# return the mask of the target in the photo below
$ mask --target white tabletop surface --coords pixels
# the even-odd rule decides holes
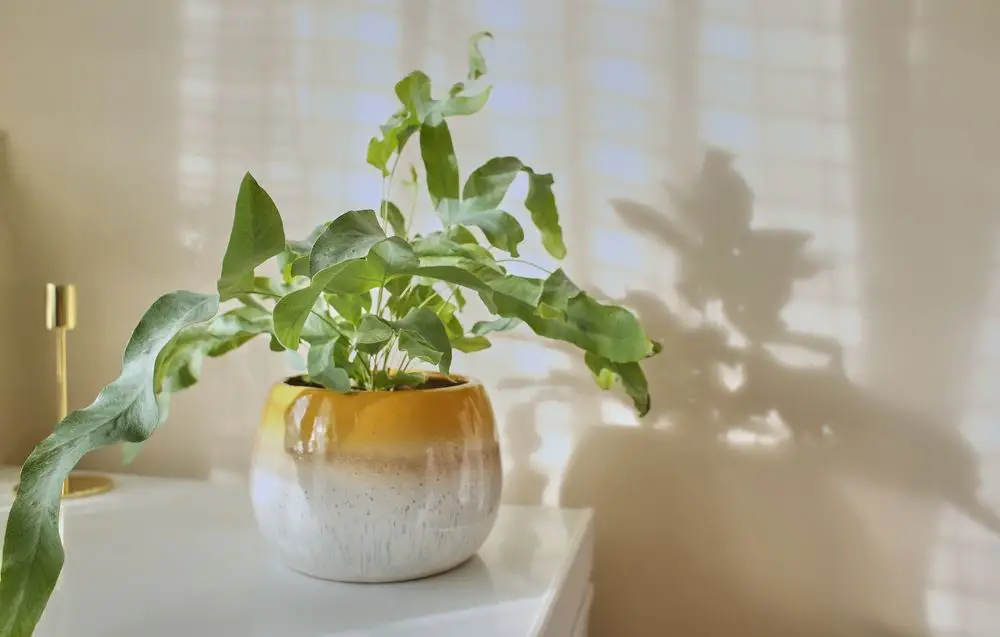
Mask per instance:
[[[245,486],[120,476],[115,492],[89,499],[66,501],[65,514],[66,567],[35,637],[250,637],[419,636],[505,637],[538,635],[550,606],[590,528],[590,511],[527,507],[502,507],[496,528],[477,557],[450,573],[419,581],[398,584],[356,585],[316,581],[287,569],[277,561],[256,531]],[[12,475],[0,475],[0,524],[6,523]]]

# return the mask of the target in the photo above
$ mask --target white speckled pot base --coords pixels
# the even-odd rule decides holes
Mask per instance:
[[[494,442],[467,446],[453,443],[428,444],[407,458],[396,456],[296,456],[286,453],[270,453],[256,457],[251,474],[251,499],[259,529],[290,568],[316,578],[348,582],[390,582],[421,578],[448,571],[471,558],[484,543],[494,524],[500,500],[502,475],[498,445]]]

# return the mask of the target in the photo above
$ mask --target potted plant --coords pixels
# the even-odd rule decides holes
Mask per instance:
[[[125,349],[121,374],[87,407],[68,414],[25,460],[6,528],[0,586],[0,637],[25,637],[33,632],[54,587],[65,558],[58,528],[61,481],[86,453],[105,445],[141,443],[165,420],[170,395],[197,382],[203,359],[229,353],[258,336],[269,335],[273,351],[306,349],[306,373],[277,383],[267,399],[252,464],[251,487],[254,510],[262,534],[291,567],[317,577],[353,581],[390,581],[430,575],[456,566],[476,553],[489,533],[499,505],[501,473],[492,408],[482,384],[451,371],[453,350],[470,352],[490,347],[489,334],[526,325],[538,335],[578,346],[602,389],[621,383],[641,415],[649,410],[650,398],[640,361],[659,352],[630,310],[600,302],[576,286],[560,268],[540,279],[511,274],[503,264],[518,257],[525,230],[517,218],[499,207],[518,174],[529,180],[525,206],[547,252],[557,260],[566,256],[551,177],[510,156],[494,157],[471,172],[462,184],[448,124],[449,118],[474,114],[486,104],[491,87],[482,85],[486,66],[478,45],[487,32],[470,39],[468,78],[433,98],[429,78],[415,70],[394,87],[400,106],[369,144],[366,161],[383,174],[383,195],[374,209],[348,211],[317,227],[304,241],[287,240],[276,204],[250,174],[245,175],[237,195],[234,220],[215,293],[176,291],[158,298],[141,318]],[[412,235],[390,189],[405,146],[416,139],[427,192],[441,222],[439,231]],[[494,318],[466,326],[459,317],[477,300]],[[280,271],[276,278],[259,277],[256,270],[274,258]]]

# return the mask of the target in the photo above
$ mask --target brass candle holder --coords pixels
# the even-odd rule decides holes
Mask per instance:
[[[58,285],[49,283],[46,287],[46,329],[56,332],[56,369],[58,412],[58,421],[63,420],[68,414],[67,336],[76,326],[76,291],[73,285]],[[71,472],[62,485],[62,499],[79,498],[101,494],[110,491],[113,487],[113,481],[109,476],[87,473]]]

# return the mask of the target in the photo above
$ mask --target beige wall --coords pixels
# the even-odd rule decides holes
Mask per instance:
[[[571,255],[565,266],[573,277],[635,304],[668,351],[649,368],[656,408],[638,424],[619,401],[596,395],[577,359],[520,335],[460,363],[491,385],[503,426],[509,502],[596,506],[599,517],[595,634],[779,637],[953,634],[990,637],[1000,632],[1000,540],[956,510],[974,510],[977,479],[981,498],[1000,505],[1000,308],[998,187],[1000,3],[990,0],[754,0],[590,2],[542,0],[533,2],[180,0],[0,3],[0,128],[8,134],[0,170],[0,291],[3,295],[0,459],[18,460],[46,430],[52,417],[49,342],[42,325],[42,285],[49,280],[78,284],[81,319],[71,341],[71,402],[83,406],[116,374],[121,350],[138,315],[159,293],[180,287],[211,290],[225,243],[237,179],[249,168],[277,199],[292,231],[302,233],[324,216],[364,203],[375,178],[363,165],[364,142],[391,107],[390,85],[404,72],[420,65],[445,82],[462,75],[464,36],[482,27],[495,30],[488,54],[497,84],[490,113],[455,125],[462,166],[510,151],[556,175]],[[717,303],[704,312],[686,302],[675,284],[683,275],[708,286],[712,277],[669,247],[663,219],[678,218],[662,180],[691,184],[708,143],[729,147],[755,196],[754,225],[760,252],[730,279],[724,296],[738,312],[742,338],[721,327]],[[263,391],[287,369],[262,343],[209,366],[204,384],[177,399],[172,417],[134,466],[141,472],[201,476],[244,472]],[[715,231],[745,203],[734,174],[719,169],[703,175]],[[802,232],[825,268],[792,276],[798,262],[762,235],[767,229]],[[712,384],[722,353],[718,333],[745,356],[749,344],[784,342],[781,348],[732,362],[725,376],[739,391]],[[87,465],[117,468],[117,451],[85,459]]]

